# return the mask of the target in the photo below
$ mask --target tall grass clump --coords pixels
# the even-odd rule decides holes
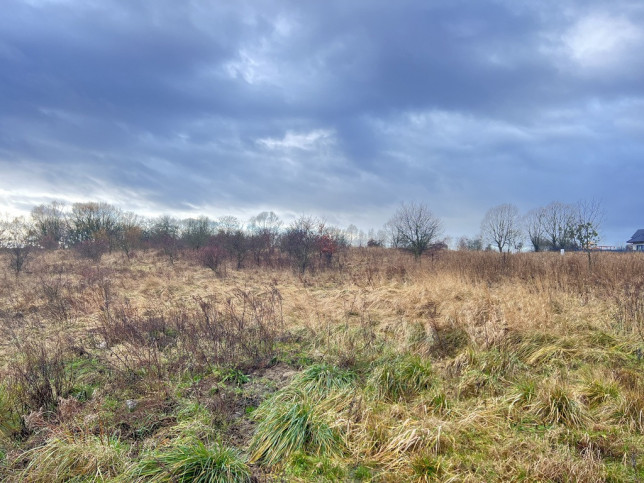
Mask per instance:
[[[594,379],[595,380],[588,381],[584,388],[582,393],[590,408],[595,407],[607,402],[617,400],[620,395],[620,390],[619,386],[615,381]]]
[[[125,470],[127,463],[128,446],[116,438],[83,434],[64,433],[53,436],[42,445],[26,452],[23,456],[29,459],[29,463],[20,475],[20,481],[31,482],[41,482],[45,481],[54,483],[68,481],[74,479],[78,480],[100,481],[121,475]]]
[[[292,385],[298,388],[307,394],[324,396],[334,391],[346,389],[350,387],[355,383],[357,376],[355,372],[337,367],[326,363],[312,365],[305,370],[293,381]]]
[[[301,451],[318,455],[338,452],[340,439],[336,430],[331,427],[329,415],[325,413],[318,400],[310,397],[300,391],[294,391],[289,397],[282,401],[278,396],[270,399],[261,405],[255,412],[255,417],[260,420],[250,444],[251,462],[259,462],[268,466],[273,466],[282,461],[296,451]]]
[[[21,425],[20,419],[17,413],[6,385],[0,383],[0,437],[3,436],[9,438],[20,431]]]
[[[237,451],[219,444],[215,444],[209,447],[198,441],[185,441],[164,450],[146,455],[136,467],[132,475],[137,481],[158,482],[165,482],[169,481],[184,483],[192,482],[199,483],[243,483],[252,481],[249,468],[244,459]]]
[[[435,381],[435,377],[431,365],[431,361],[414,354],[407,354],[390,357],[374,362],[368,384],[375,398],[390,401],[398,401],[410,398],[432,387]]]
[[[505,400],[508,405],[510,411],[517,410],[521,410],[527,408],[533,401],[537,392],[537,385],[535,381],[531,379],[526,379],[516,382],[513,389],[508,392],[510,393],[506,396]]]
[[[584,407],[578,400],[568,386],[560,382],[556,381],[545,384],[537,394],[530,406],[530,412],[545,423],[550,425],[559,424],[571,427],[579,427],[589,422],[589,417]]]
[[[613,412],[613,419],[619,423],[627,425],[631,430],[644,435],[644,391],[640,391],[626,390],[618,400],[615,408]]]

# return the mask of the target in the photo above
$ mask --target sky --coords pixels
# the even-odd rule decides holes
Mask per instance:
[[[288,221],[301,214],[317,215],[340,227],[380,228],[402,202],[424,202],[443,222],[446,236],[476,236],[486,210],[502,203],[513,203],[523,212],[556,201],[600,200],[603,209],[602,244],[622,245],[644,223],[642,189],[644,175],[644,3],[640,0],[326,0],[322,1],[90,0],[3,0],[0,21],[0,212],[28,212],[35,205],[52,202],[105,201],[143,215],[212,216],[232,215],[244,219],[270,209]]]

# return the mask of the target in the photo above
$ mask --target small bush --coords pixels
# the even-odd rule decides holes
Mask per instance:
[[[94,240],[88,240],[77,243],[74,247],[75,252],[81,257],[97,262],[101,259],[103,255],[109,251],[109,240],[102,238],[98,238]]]
[[[64,271],[64,267],[58,267],[56,275],[49,277],[40,277],[40,289],[45,302],[44,311],[47,316],[54,321],[65,325],[70,320],[71,316],[72,300],[70,294],[71,291],[70,286],[71,284],[68,278],[63,276]]]
[[[261,364],[274,357],[277,339],[283,326],[281,296],[275,288],[266,293],[258,295],[237,289],[234,296],[218,303],[214,298],[205,299],[197,298],[199,309],[181,309],[166,315],[149,314],[141,315],[127,304],[115,310],[104,310],[98,332],[107,346],[121,346],[112,353],[118,364],[114,367],[128,375],[150,375],[160,379],[166,378],[169,373],[188,367],[194,371],[212,367],[226,367],[228,371],[238,371]],[[233,372],[228,375],[229,380],[243,381],[245,375]]]
[[[219,246],[206,246],[198,250],[198,259],[202,266],[210,269],[218,275],[220,276],[224,276],[226,272],[225,267],[225,261],[228,255],[226,250]]]
[[[226,382],[231,383],[235,385],[240,386],[249,382],[251,378],[238,369],[214,369],[212,373],[216,375],[220,378],[221,382]]]
[[[73,373],[67,369],[66,353],[60,342],[49,345],[45,342],[29,342],[20,346],[21,358],[11,362],[9,369],[9,389],[15,396],[19,404],[24,412],[34,411],[40,409],[51,410],[55,408],[60,397],[66,397],[73,386]]]

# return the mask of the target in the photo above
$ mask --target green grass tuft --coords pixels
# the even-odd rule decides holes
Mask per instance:
[[[184,483],[192,482],[199,483],[242,483],[251,481],[250,471],[245,461],[236,450],[217,444],[210,447],[205,446],[201,441],[188,441],[144,457],[134,471],[134,476],[144,481],[155,482],[170,481]]]
[[[10,437],[18,432],[19,432],[21,426],[20,419],[12,403],[8,389],[4,385],[0,385],[0,436]]]
[[[342,467],[324,456],[318,457],[314,456],[310,456],[301,452],[296,452],[289,458],[288,465],[287,474],[308,481],[342,481],[346,479],[346,472]]]
[[[295,380],[292,385],[300,389],[305,393],[310,395],[317,394],[321,396],[327,395],[333,391],[345,389],[352,386],[356,379],[356,375],[353,371],[342,369],[332,365],[324,363],[311,366],[301,373]]]
[[[525,380],[521,380],[516,383],[514,390],[510,392],[506,398],[510,410],[517,409],[523,409],[533,401],[537,392],[537,386],[534,380],[530,379]]]
[[[609,401],[619,399],[620,391],[618,384],[613,381],[593,380],[587,383],[582,393],[585,399],[587,400],[590,407],[595,407]]]
[[[546,424],[560,424],[572,427],[579,427],[590,421],[589,418],[583,406],[575,397],[570,389],[560,383],[554,383],[546,384],[539,392],[530,406],[530,410],[536,417],[540,419]]]
[[[426,454],[422,454],[415,457],[411,460],[411,467],[414,475],[422,481],[433,481],[439,479],[442,475],[444,473],[442,463],[443,463],[441,458]]]
[[[240,386],[249,382],[251,378],[238,369],[230,368],[226,369],[222,368],[218,368],[213,370],[213,374],[219,377],[221,382],[228,382]]]
[[[380,361],[374,365],[372,374],[369,380],[369,385],[376,398],[388,401],[398,401],[408,399],[432,387],[435,382],[430,360],[424,359],[417,355],[402,355]]]
[[[260,462],[269,466],[277,464],[296,451],[302,451],[318,455],[337,452],[340,447],[338,434],[330,425],[326,416],[318,405],[316,400],[309,398],[304,392],[291,392],[286,401],[280,401],[279,396],[263,403],[254,413],[255,417],[261,420],[250,443],[251,462]]]

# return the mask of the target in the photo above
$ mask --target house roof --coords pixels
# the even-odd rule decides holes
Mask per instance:
[[[644,229],[638,229],[632,237],[626,242],[629,243],[644,243]]]

